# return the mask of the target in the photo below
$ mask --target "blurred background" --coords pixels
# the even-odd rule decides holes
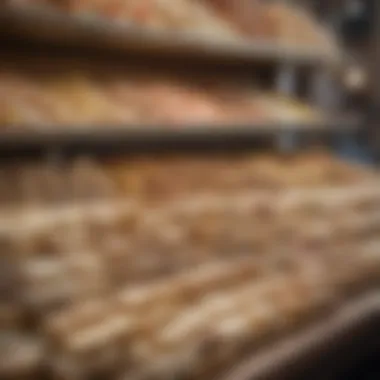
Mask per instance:
[[[253,380],[258,379],[374,379],[379,377],[378,359],[380,315],[380,199],[379,68],[380,9],[373,0],[2,0],[0,8],[0,379],[120,380],[199,379]]]

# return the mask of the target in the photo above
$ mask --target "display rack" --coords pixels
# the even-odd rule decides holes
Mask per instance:
[[[323,102],[324,94],[329,91],[328,85],[321,90],[319,78],[340,62],[340,57],[327,56],[311,49],[301,49],[265,43],[240,43],[229,45],[222,43],[209,43],[191,35],[158,34],[130,26],[122,27],[96,19],[73,18],[51,11],[36,9],[4,7],[0,9],[0,33],[3,41],[28,41],[53,45],[70,49],[81,48],[100,50],[105,54],[120,54],[121,61],[124,53],[186,58],[190,57],[195,60],[212,62],[216,65],[227,62],[238,62],[248,66],[260,62],[277,66],[275,85],[278,92],[293,94],[298,75],[296,71],[305,66],[310,67],[315,80],[310,95],[316,103]],[[200,150],[208,152],[215,150],[243,150],[274,149],[281,152],[291,152],[308,147],[313,144],[329,146],[337,139],[347,137],[355,139],[363,124],[361,120],[335,118],[315,125],[288,124],[280,125],[243,125],[182,127],[155,126],[151,128],[106,126],[95,130],[91,128],[79,130],[73,126],[56,130],[49,128],[34,130],[4,128],[0,135],[0,159],[39,156],[46,158],[63,155],[110,154],[137,154],[179,152],[189,152],[196,155]],[[253,359],[232,371],[226,378],[240,380],[277,379],[281,370],[281,378],[292,378],[295,368],[300,369],[333,347],[335,341],[346,345],[348,335],[359,340],[368,332],[368,327],[379,326],[380,308],[380,297],[376,294],[347,306],[344,310],[329,316],[323,321],[294,337],[288,337],[276,347],[263,348]]]
[[[323,54],[314,48],[306,49],[265,42],[242,42],[230,43],[202,40],[199,36],[180,33],[154,32],[129,25],[120,26],[97,18],[75,17],[49,9],[34,7],[22,7],[2,6],[0,13],[0,34],[5,44],[28,46],[30,55],[35,51],[52,47],[77,53],[84,48],[83,55],[89,51],[100,52],[103,56],[109,54],[120,62],[133,60],[133,56],[156,57],[161,59],[159,64],[175,66],[175,61],[179,60],[177,65],[183,65],[187,58],[201,66],[206,64],[219,70],[229,64],[237,65],[235,71],[244,70],[249,73],[250,68],[256,70],[258,65],[272,67],[273,85],[276,92],[292,95],[301,81],[300,70],[308,69],[307,75],[311,78],[306,96],[307,100],[320,106],[329,113],[329,108],[334,107],[331,97],[339,98],[329,79],[342,57]],[[42,127],[40,131],[10,132],[3,132],[0,138],[0,147],[5,150],[40,150],[45,146],[62,150],[85,149],[101,145],[124,146],[125,150],[148,148],[199,146],[211,147],[219,144],[224,145],[244,146],[254,145],[255,140],[265,141],[287,150],[299,145],[304,136],[330,137],[339,134],[353,134],[358,128],[359,122],[339,117],[307,125],[294,124],[274,125],[253,125],[200,126],[187,130],[186,126],[168,128],[161,126],[135,128],[131,126],[108,126],[106,131],[87,129],[78,130],[73,126],[69,126],[61,131],[54,131]],[[31,48],[28,44],[36,43],[39,48]],[[234,66],[229,71],[228,75],[233,75]]]
[[[364,358],[379,350],[379,342],[376,336],[380,328],[379,299],[377,294],[372,299],[363,297],[359,303],[354,303],[348,308],[342,310],[331,319],[307,331],[284,341],[280,344],[276,343],[276,347],[265,351],[260,355],[256,355],[237,367],[228,375],[225,379],[254,380],[274,380],[279,378],[286,379],[334,379],[343,378]],[[374,11],[372,22],[374,26],[371,35],[371,54],[372,59],[370,76],[372,80],[371,85],[372,101],[370,105],[371,113],[369,118],[371,126],[368,126],[368,120],[362,122],[360,130],[364,131],[370,128],[372,132],[371,136],[376,140],[367,142],[367,147],[372,146],[377,153],[377,162],[379,162],[379,146],[376,139],[379,135],[379,73],[380,51],[379,47],[380,33],[380,2],[373,1]],[[359,376],[366,376],[361,372]]]

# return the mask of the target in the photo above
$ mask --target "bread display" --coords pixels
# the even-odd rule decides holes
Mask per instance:
[[[233,42],[239,39],[239,34],[225,21],[216,15],[212,8],[192,0],[177,0],[175,4],[167,0],[114,0],[110,1],[88,0],[84,1],[68,0],[59,1],[51,0],[37,0],[33,1],[15,0],[11,0],[7,2],[19,6],[25,5],[30,6],[36,6],[56,9],[74,16],[97,18],[102,18],[121,25],[132,25],[162,31],[173,31],[190,32],[196,36],[213,40],[226,41]]]
[[[80,68],[65,65],[70,58],[34,58],[18,64],[13,62],[7,65],[4,60],[0,66],[0,123],[7,128],[28,128],[38,130],[54,129],[60,127],[91,129],[113,126],[128,128],[162,126],[169,128],[212,126],[244,126],[304,124],[323,125],[328,117],[319,107],[308,106],[301,101],[263,92],[261,88],[248,85],[253,82],[250,76],[231,85],[225,79],[208,77],[202,81],[197,72],[191,72],[190,78],[163,76],[157,73],[139,74],[125,66],[115,70],[104,65],[102,70],[93,71],[89,62]],[[86,16],[90,24],[100,16],[119,24],[134,24],[150,29],[190,31],[190,34],[210,36],[210,43],[216,44],[220,41],[240,42],[259,41],[259,47],[264,42],[274,42],[274,49],[283,47],[295,47],[307,48],[313,52],[319,51],[330,54],[334,50],[332,38],[304,12],[293,6],[279,2],[204,0],[177,0],[174,5],[168,0],[57,1],[53,0],[7,0],[16,7],[31,6],[53,8],[73,15],[74,21]],[[60,72],[49,60],[61,66]],[[106,28],[106,24],[101,23],[101,29]],[[208,47],[201,47],[202,52]]]
[[[318,187],[328,184],[335,186],[356,185],[369,182],[376,176],[375,171],[339,161],[322,151],[314,151],[309,153],[284,157],[280,155],[270,154],[254,155],[250,154],[220,155],[189,157],[181,155],[165,157],[137,157],[133,159],[119,158],[100,160],[82,158],[68,164],[49,164],[3,165],[0,169],[0,205],[5,208],[21,205],[29,207],[62,205],[81,202],[90,203],[129,198],[129,200],[155,203],[197,194],[233,194],[237,192],[256,190],[269,190],[277,192],[287,188],[309,188]]]
[[[84,70],[68,69],[64,72],[58,72],[48,66],[44,73],[35,71],[4,68],[0,72],[0,124],[10,128],[19,127],[37,129],[73,127],[80,128],[106,128],[110,125],[132,128],[142,126],[163,126],[180,128],[186,126],[221,126],[284,123],[315,123],[323,120],[322,112],[302,104],[271,95],[265,96],[254,91],[226,85],[224,89],[212,84],[207,86],[183,80],[179,81],[164,78],[138,77],[133,73],[110,74],[109,70],[102,73],[92,73]]]
[[[6,0],[7,4],[19,6],[36,6],[42,8],[57,10],[79,18],[88,19],[92,21],[107,20],[120,25],[141,27],[149,30],[165,32],[180,32],[185,37],[193,37],[213,43],[226,43],[233,46],[234,44],[246,46],[251,42],[275,44],[279,47],[294,47],[302,49],[312,49],[326,55],[336,55],[338,49],[332,33],[328,33],[322,25],[310,14],[296,6],[281,0],[264,2],[259,0],[177,0],[175,4],[168,0],[110,0],[106,1],[92,0],[81,1],[71,0]]]
[[[200,191],[208,193],[215,191],[226,193],[232,193],[237,190],[266,189],[278,190],[292,186],[307,187],[311,188],[326,183],[338,185],[359,183],[368,180],[373,174],[370,169],[366,170],[336,160],[322,152],[314,152],[309,154],[284,158],[280,155],[244,155],[218,156],[203,158],[182,159],[178,157],[160,158],[158,164],[154,160],[141,158],[125,164],[122,160],[106,163],[105,170],[115,179],[119,191],[124,194],[140,198],[175,198],[178,194],[190,194]]]
[[[1,268],[8,274],[0,280],[0,344],[18,344],[19,358],[7,359],[8,351],[2,352],[0,371],[8,376],[30,375],[28,379],[37,378],[42,370],[47,378],[86,379],[102,376],[109,379],[162,379],[174,376],[194,379],[215,377],[266,341],[283,332],[301,325],[359,289],[368,289],[376,282],[380,273],[380,198],[378,176],[370,170],[343,164],[322,153],[310,153],[303,156],[283,158],[268,155],[260,157],[169,158],[111,162],[82,161],[72,165],[60,165],[59,181],[53,166],[38,164],[3,167],[3,173],[9,173],[9,184],[2,175],[0,199],[9,199],[9,187],[22,189],[23,178],[29,178],[27,189],[34,189],[33,197],[25,190],[17,192],[12,205],[2,205],[0,232],[3,254]]]
[[[229,0],[4,0],[0,7],[11,5],[3,15],[6,44],[0,68],[0,139],[8,144],[0,169],[0,380],[120,380],[215,379],[245,357],[286,334],[307,326],[318,317],[328,315],[354,294],[374,288],[380,277],[380,179],[374,170],[341,162],[322,151],[283,155],[274,153],[162,154],[117,156],[107,138],[112,137],[129,154],[127,143],[142,136],[165,136],[175,145],[177,136],[198,136],[199,130],[223,139],[228,151],[229,133],[251,128],[266,130],[276,142],[303,128],[320,131],[329,125],[324,109],[305,105],[295,94],[306,93],[307,76],[326,69],[337,49],[335,40],[308,14],[285,1]],[[22,161],[11,141],[25,153],[41,153],[37,147],[30,152],[22,145],[23,139],[43,145],[46,160]],[[273,88],[286,74],[294,84],[294,96],[274,95]],[[75,155],[83,153],[81,144],[104,134],[105,138],[90,157]],[[119,141],[117,132],[128,130]],[[183,129],[194,133],[169,133]]]

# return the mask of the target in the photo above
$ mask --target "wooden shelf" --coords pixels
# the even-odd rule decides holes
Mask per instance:
[[[307,146],[309,141],[319,140],[323,141],[343,136],[352,136],[361,127],[359,122],[341,120],[322,124],[306,125],[285,124],[259,125],[249,125],[203,126],[192,126],[167,128],[163,126],[145,127],[125,127],[105,126],[97,129],[91,128],[85,129],[69,127],[63,129],[27,130],[20,129],[6,130],[0,133],[0,153],[15,156],[28,152],[80,152],[94,153],[111,151],[135,154],[144,153],[166,152],[199,151],[244,149],[248,150],[261,149],[270,147],[280,151],[293,151]]]

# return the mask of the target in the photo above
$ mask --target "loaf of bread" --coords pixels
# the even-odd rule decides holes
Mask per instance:
[[[223,17],[240,30],[244,34],[254,41],[271,42],[277,43],[279,47],[284,46],[290,46],[311,49],[332,56],[337,54],[338,48],[333,34],[329,32],[313,18],[314,17],[298,6],[292,5],[283,1],[269,1],[265,2],[258,0],[197,0],[212,5],[219,13]]]

